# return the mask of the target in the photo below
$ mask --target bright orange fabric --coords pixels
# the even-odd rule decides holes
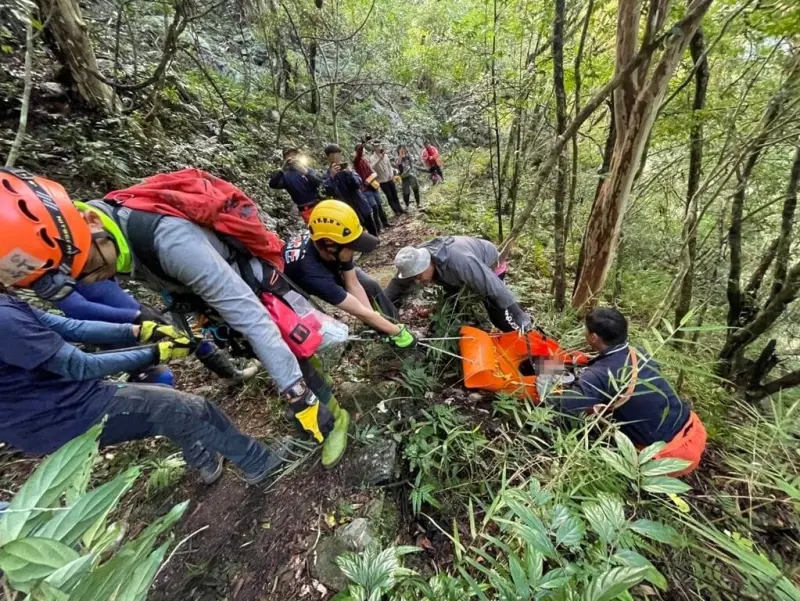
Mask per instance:
[[[669,475],[673,477],[679,477],[690,473],[698,467],[703,453],[706,447],[707,433],[698,415],[692,411],[688,422],[674,438],[668,442],[664,449],[655,456],[659,459],[668,458],[675,458],[688,460],[693,463],[684,470]]]

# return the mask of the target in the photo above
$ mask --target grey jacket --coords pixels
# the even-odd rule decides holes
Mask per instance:
[[[283,391],[303,378],[296,358],[283,340],[277,326],[264,306],[240,275],[236,265],[229,263],[234,252],[212,232],[186,220],[175,217],[163,217],[155,229],[155,249],[164,273],[185,285],[181,287],[161,279],[151,272],[134,256],[131,274],[119,276],[141,281],[157,291],[165,289],[176,293],[191,292],[202,298],[205,303],[217,311],[227,324],[244,336],[251,345],[256,356],[273,379],[279,390]],[[115,218],[111,206],[102,201],[91,201],[91,205],[102,210],[116,221],[126,236],[129,210],[122,207]],[[256,277],[261,277],[260,261],[254,260],[250,263]]]
[[[518,324],[530,324],[530,318],[519,306],[513,294],[492,270],[498,265],[499,253],[496,247],[491,242],[467,236],[436,237],[417,248],[426,248],[431,254],[435,272],[435,281],[452,289],[468,288],[482,298],[490,301],[502,310],[509,310]],[[385,291],[390,300],[397,305],[405,297],[414,291],[416,284],[414,278],[402,279],[395,276],[391,281]]]

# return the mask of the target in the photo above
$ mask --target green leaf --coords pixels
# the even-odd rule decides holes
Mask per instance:
[[[530,587],[525,569],[523,567],[519,559],[514,553],[508,556],[509,564],[509,571],[516,590],[517,595],[519,598],[526,599],[530,596]]]
[[[59,542],[47,539],[30,537],[12,541],[0,548],[0,571],[4,572],[12,586],[18,590],[29,593],[37,581],[45,579],[60,568],[79,558],[78,553],[69,547]]]
[[[609,449],[602,448],[598,449],[600,457],[616,471],[629,479],[634,480],[636,479],[636,474],[631,465],[623,456]]]
[[[96,557],[92,554],[88,554],[72,561],[55,571],[46,578],[45,582],[62,591],[68,593],[75,587],[82,577],[89,572]]]
[[[661,523],[646,519],[639,519],[634,522],[630,526],[632,530],[641,535],[665,544],[676,545],[680,543],[680,537],[676,530],[670,526]]]
[[[614,567],[608,569],[591,581],[584,594],[583,601],[610,601],[616,598],[640,582],[645,578],[648,569],[644,567]]]
[[[154,551],[142,562],[135,568],[131,580],[125,588],[122,595],[118,597],[117,601],[143,601],[146,597],[152,583],[163,560],[170,543],[167,541]]]
[[[569,583],[570,577],[566,570],[563,568],[556,568],[547,572],[540,580],[537,588],[549,590],[556,590],[563,587]]]
[[[571,547],[575,546],[583,540],[585,530],[581,520],[571,515],[567,520],[563,522],[556,532],[556,544]]]
[[[635,447],[629,438],[623,432],[619,431],[615,433],[615,438],[616,444],[622,455],[631,467],[634,473],[637,471],[639,463],[638,462],[638,453]]]
[[[643,466],[665,448],[666,443],[662,441],[658,441],[648,446],[642,450],[639,454],[639,465]]]
[[[47,581],[40,581],[31,592],[30,596],[26,598],[26,601],[68,601],[69,595],[48,583]]]
[[[688,460],[673,458],[664,458],[650,461],[641,467],[641,474],[644,476],[653,476],[668,475],[686,469],[692,462]]]
[[[86,531],[99,521],[104,522],[107,516],[116,505],[121,497],[132,485],[140,473],[139,468],[133,467],[118,476],[113,480],[87,493],[74,505],[67,510],[59,513],[41,527],[34,531],[36,536],[57,540],[67,545],[73,545],[78,542]]]
[[[543,558],[542,554],[532,547],[528,546],[525,551],[526,570],[530,587],[535,589],[542,577],[543,571]]]
[[[616,540],[618,532],[622,529],[625,522],[624,511],[621,501],[618,497],[605,493],[600,493],[597,498],[598,502],[590,502],[582,504],[582,511],[592,530],[597,533],[600,539],[607,543],[611,543]]]
[[[85,433],[69,442],[44,460],[22,487],[13,499],[0,523],[0,547],[24,535],[40,523],[36,518],[42,514],[34,509],[56,507],[61,496],[74,482],[76,475],[84,473],[87,462],[91,463],[93,456],[97,454],[99,436],[101,428],[98,424]]]
[[[181,518],[190,502],[186,501],[173,507],[170,512],[149,526],[140,534],[138,538],[125,544],[109,561],[93,571],[88,577],[83,579],[73,592],[69,601],[94,601],[107,598],[119,593],[133,577],[134,569],[151,551],[155,540]]]
[[[691,490],[691,487],[684,482],[675,478],[671,478],[666,476],[657,476],[653,477],[644,477],[641,484],[642,489],[652,493],[660,493],[667,494],[672,493],[681,494]]]
[[[664,591],[667,591],[667,580],[653,565],[650,561],[636,551],[627,549],[619,549],[615,555],[610,558],[612,562],[626,566],[647,568],[646,580]]]

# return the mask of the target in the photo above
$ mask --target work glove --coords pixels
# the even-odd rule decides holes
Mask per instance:
[[[158,352],[157,359],[157,363],[164,364],[175,359],[183,359],[189,356],[192,351],[190,341],[186,337],[177,339],[159,342],[156,347]]]
[[[146,321],[155,322],[162,324],[167,324],[169,323],[166,317],[161,313],[148,305],[142,304],[139,313],[134,321],[135,325],[143,325]]]
[[[169,339],[175,340],[180,339],[188,340],[185,333],[171,325],[165,325],[152,321],[146,321],[141,324],[138,340],[142,344],[151,343],[157,343]]]
[[[298,383],[285,393],[289,401],[287,412],[288,417],[296,422],[300,430],[306,433],[319,443],[323,442],[329,433],[333,431],[335,423],[335,417],[328,407],[323,404],[305,384]]]
[[[383,339],[396,348],[401,349],[413,348],[417,343],[416,337],[407,329],[405,325],[401,325],[400,333]]]

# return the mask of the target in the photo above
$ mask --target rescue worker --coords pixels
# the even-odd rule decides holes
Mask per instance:
[[[499,262],[499,252],[491,242],[466,236],[448,236],[435,238],[417,247],[404,247],[396,254],[395,261],[397,273],[385,290],[386,296],[398,307],[403,299],[414,291],[416,285],[440,284],[450,293],[454,294],[464,287],[482,298],[493,326],[505,332],[530,330],[531,318],[518,304],[513,294],[503,282],[508,266]]]
[[[364,230],[352,208],[340,201],[326,200],[317,205],[311,215],[307,232],[287,244],[285,255],[286,262],[285,271],[292,281],[307,293],[313,295],[355,317],[379,333],[384,335],[389,343],[398,348],[408,348],[414,346],[415,338],[406,327],[389,321],[384,315],[397,319],[398,315],[394,306],[385,295],[379,283],[355,266],[355,253],[368,253],[376,249],[379,243],[378,239]]]
[[[53,303],[66,317],[78,320],[98,321],[112,323],[141,325],[146,320],[168,325],[169,321],[160,313],[151,307],[141,303],[123,289],[114,278],[89,284],[77,282],[68,296]],[[142,370],[129,373],[132,382],[160,384],[174,386],[174,375],[165,365],[149,366]]]
[[[279,329],[262,303],[239,272],[245,267],[258,277],[266,267],[253,257],[249,259],[214,232],[183,218],[156,214],[101,200],[80,205],[84,213],[79,213],[60,184],[15,170],[0,170],[0,225],[3,231],[17,231],[14,242],[4,235],[0,243],[0,268],[18,276],[11,278],[16,285],[33,287],[40,296],[56,300],[70,291],[77,277],[86,284],[119,275],[140,281],[157,290],[196,295],[249,342],[255,355],[273,379],[281,395],[288,403],[288,415],[307,433],[323,445],[322,460],[324,466],[331,467],[341,459],[346,447],[349,416],[339,405],[326,378],[310,360],[298,361],[282,338]],[[65,248],[63,256],[54,264],[52,256],[27,250],[27,248]],[[40,233],[45,227],[48,232],[44,240]],[[214,183],[203,180],[205,187]]]
[[[58,274],[76,279],[92,271],[88,249],[92,243],[92,234],[60,185],[37,178],[32,188],[6,171],[0,173],[0,220],[5,234],[0,239],[0,426],[0,439],[29,454],[48,454],[107,417],[100,440],[103,446],[155,436],[165,436],[182,449],[187,463],[198,470],[205,483],[214,483],[222,473],[224,456],[242,469],[246,481],[253,484],[263,482],[282,464],[281,454],[244,435],[216,405],[202,398],[160,385],[103,382],[104,377],[121,372],[141,370],[149,366],[189,356],[191,342],[170,327],[146,320],[142,325],[73,320],[43,312],[4,292],[7,286],[31,287]],[[92,354],[86,353],[69,343],[130,347],[139,343],[150,343],[147,347]]]
[[[270,188],[286,190],[298,209],[303,220],[308,224],[308,218],[312,209],[319,201],[319,189],[322,184],[322,179],[313,168],[307,167],[302,159],[299,149],[293,147],[284,149],[283,154],[284,161],[281,168],[272,175],[268,183]]]
[[[536,381],[539,396],[564,413],[578,415],[588,411],[601,412],[620,424],[620,429],[637,447],[642,448],[657,442],[665,442],[666,446],[655,457],[684,459],[691,462],[686,468],[670,475],[678,476],[690,473],[698,466],[706,445],[706,431],[698,415],[681,399],[661,374],[659,364],[644,352],[631,346],[628,341],[628,322],[618,310],[611,308],[596,308],[585,316],[585,337],[587,342],[598,354],[573,383],[556,392],[551,391],[553,376],[547,373],[540,374]]]

